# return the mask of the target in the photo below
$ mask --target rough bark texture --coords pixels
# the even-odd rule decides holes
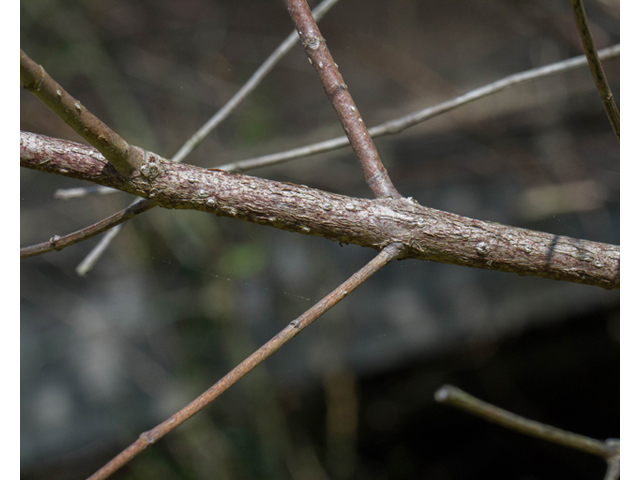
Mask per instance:
[[[477,220],[425,207],[410,199],[402,198],[359,199],[317,190],[309,187],[170,162],[152,153],[147,153],[148,161],[128,178],[121,176],[94,148],[58,139],[21,132],[21,167],[58,174],[115,188],[153,201],[162,207],[192,209],[253,222],[295,232],[320,236],[344,243],[355,244],[379,250],[390,243],[400,242],[405,248],[399,258],[412,258],[515,273],[599,286],[608,289],[620,289],[620,247]]]

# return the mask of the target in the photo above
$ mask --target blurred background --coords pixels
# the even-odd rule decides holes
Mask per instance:
[[[212,404],[113,476],[119,479],[500,479],[604,478],[605,466],[601,460],[508,431],[433,401],[433,393],[444,383],[452,383],[480,398],[524,416],[599,439],[619,437],[619,292],[534,278],[409,260],[390,264]],[[78,479],[91,474],[144,432],[177,411],[373,257],[373,251],[196,212],[154,209],[128,222],[93,270],[83,279],[74,270],[99,239],[21,262],[21,468],[23,479]],[[607,243],[619,244],[619,149],[587,67],[513,88],[418,125],[400,134],[375,141],[398,191],[427,206],[485,220]],[[270,0],[156,0],[107,2],[32,0],[21,3],[21,48],[83,104],[131,142],[170,158],[240,87],[293,28],[283,2]],[[320,23],[321,29],[368,127],[421,109],[514,73],[580,55],[582,50],[568,1],[549,0],[418,1],[341,0]],[[340,136],[342,129],[301,46],[297,45],[239,108],[185,161],[207,168]],[[133,197],[120,193],[67,200],[53,199],[56,189],[84,186],[76,181],[25,170],[21,172],[21,247],[87,226],[127,206]],[[347,149],[248,172],[253,175],[306,185],[351,196],[371,198],[353,151]],[[80,138],[34,97],[21,89],[21,129],[80,142]],[[597,47],[619,43],[619,1],[584,0]],[[619,60],[603,63],[615,96],[619,99]]]

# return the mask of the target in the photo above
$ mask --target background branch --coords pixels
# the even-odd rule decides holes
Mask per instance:
[[[399,133],[415,125],[464,105],[514,86],[523,84],[538,79],[577,69],[587,65],[587,58],[583,55],[541,67],[514,74],[503,78],[497,81],[470,91],[452,99],[383,123],[369,129],[369,133],[373,138],[377,137]],[[286,151],[229,163],[216,168],[232,172],[243,172],[251,169],[273,165],[308,156],[347,147],[349,143],[348,138],[343,136]],[[599,56],[603,61],[620,56],[620,44],[598,51]]]
[[[291,49],[296,43],[298,36],[294,30],[254,73],[249,79],[227,103],[190,138],[186,142],[174,156],[171,161],[180,162],[202,142],[206,136],[210,133],[257,87],[264,78],[274,67]],[[323,18],[330,8],[334,6],[339,0],[325,0],[313,10],[313,17],[318,21]]]
[[[571,0],[573,12],[576,23],[592,75],[604,106],[605,111],[608,117],[614,132],[620,142],[620,118],[618,108],[610,88],[596,49],[591,32],[589,28],[584,5],[582,0]]]
[[[257,350],[205,392],[171,417],[147,432],[142,433],[138,439],[89,478],[89,480],[100,480],[105,479],[149,446],[153,444],[204,408],[248,373],[265,360],[319,317],[338,303],[381,268],[398,256],[402,248],[401,244],[391,244],[386,247],[373,259],[333,291],[295,320],[290,323],[279,333]]]

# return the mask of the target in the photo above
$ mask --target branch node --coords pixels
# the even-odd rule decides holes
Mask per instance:
[[[152,430],[146,431],[142,433],[139,437],[145,442],[145,446],[152,445],[158,440],[158,438],[153,429]]]
[[[61,250],[65,247],[59,244],[61,237],[58,235],[54,235],[54,236],[50,238],[49,242],[52,248],[57,251]]]

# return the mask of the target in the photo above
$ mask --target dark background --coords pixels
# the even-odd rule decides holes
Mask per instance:
[[[619,437],[619,294],[592,287],[410,260],[392,263],[193,419],[143,453],[113,478],[204,479],[330,479],[603,478],[606,465],[601,460],[511,432],[434,402],[433,393],[446,382],[518,414],[599,439]],[[21,262],[21,470],[24,479],[86,477],[139,436],[193,399],[269,338],[372,258],[372,251],[195,212],[153,210],[129,222],[86,278],[76,276],[75,267],[99,240],[93,240]],[[607,243],[619,243],[619,150],[587,68],[510,89],[436,118],[396,136],[375,140],[397,190],[427,206],[477,218]],[[282,1],[31,1],[21,4],[21,47],[76,98],[131,142],[169,158],[237,90],[293,28]],[[368,126],[435,104],[513,73],[579,55],[582,50],[567,0],[413,1],[342,0],[319,25]],[[206,168],[338,136],[342,130],[301,47],[296,46],[250,97],[186,161]],[[28,245],[84,227],[128,205],[132,198],[122,193],[64,201],[52,198],[56,189],[83,185],[71,180],[23,170],[21,178],[21,245]],[[345,149],[249,173],[354,196],[371,197],[352,151]],[[81,140],[31,95],[21,90],[21,129],[74,140]],[[619,2],[585,1],[597,47],[619,43]],[[619,61],[604,64],[616,99],[619,92]],[[534,201],[550,186],[560,195]]]

